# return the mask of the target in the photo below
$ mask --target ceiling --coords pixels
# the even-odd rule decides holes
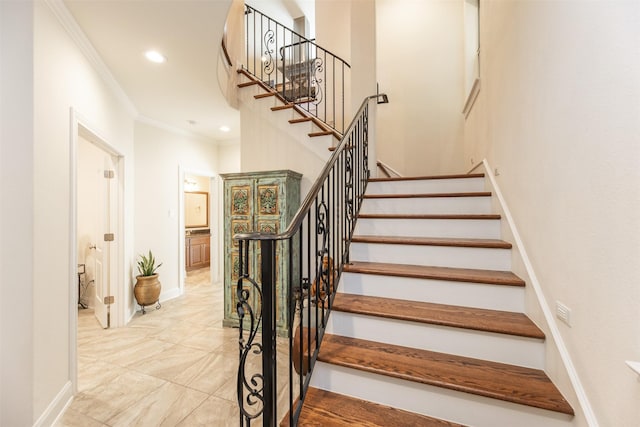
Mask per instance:
[[[228,106],[217,81],[217,71],[220,45],[227,13],[231,0],[64,0],[65,5],[137,110],[141,118],[156,122],[219,141],[240,141],[240,120],[238,111]],[[150,63],[144,56],[144,51],[155,49],[167,56],[167,62],[163,64]],[[227,126],[231,129],[228,133],[220,130],[220,126]]]

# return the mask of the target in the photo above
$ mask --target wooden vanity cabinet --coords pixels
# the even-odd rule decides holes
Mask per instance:
[[[186,269],[189,270],[210,266],[210,234],[198,234],[196,235],[187,235],[185,241],[186,248],[185,252],[186,264]]]

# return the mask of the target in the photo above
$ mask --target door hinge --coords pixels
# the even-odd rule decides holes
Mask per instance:
[[[105,242],[109,242],[114,241],[114,233],[105,233],[104,236],[104,240]]]
[[[114,170],[105,170],[104,173],[104,178],[111,179],[113,179],[115,177],[115,173]]]
[[[114,302],[114,296],[105,296],[104,299],[104,304],[106,305],[115,303]]]

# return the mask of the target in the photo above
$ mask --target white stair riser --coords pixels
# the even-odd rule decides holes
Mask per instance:
[[[399,214],[487,214],[492,212],[490,197],[434,197],[432,198],[395,198],[373,199],[364,199],[360,212],[364,214],[376,213]]]
[[[461,247],[415,245],[359,243],[351,243],[350,250],[350,259],[354,261],[383,262],[389,263],[460,268],[496,270],[506,271],[511,269],[511,249],[477,248]]]
[[[495,333],[476,331],[459,328],[420,323],[386,318],[333,311],[329,319],[327,333],[396,345],[433,351],[539,369],[544,369],[544,344],[542,340]]]
[[[342,274],[338,288],[338,292],[398,299],[410,299],[414,301],[426,302],[517,312],[524,312],[524,287],[474,283],[414,278],[352,273],[347,272]]]
[[[433,417],[476,427],[504,427],[508,426],[529,427],[568,427],[572,425],[570,417],[566,415],[476,395],[384,376],[320,362],[316,362],[311,381],[311,386],[330,391]]]
[[[418,180],[370,182],[367,187],[367,194],[416,194],[439,193],[468,192],[485,191],[485,182],[484,178],[454,178],[450,179],[440,179]]]
[[[354,234],[367,235],[400,236],[405,237],[441,237],[464,238],[475,238],[496,239],[500,238],[500,220],[422,219],[380,219],[358,218]]]

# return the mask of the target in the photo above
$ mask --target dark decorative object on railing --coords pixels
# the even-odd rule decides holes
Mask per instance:
[[[262,426],[275,427],[282,420],[291,427],[297,424],[330,313],[337,285],[345,264],[349,262],[349,246],[369,176],[369,100],[386,100],[386,95],[378,94],[366,98],[336,149],[311,189],[286,231],[279,234],[265,233],[238,234],[234,236],[240,246],[237,313],[240,320],[239,331],[240,362],[237,381],[238,401],[240,408],[240,425],[245,426],[262,416]],[[290,308],[288,319],[288,346],[276,346],[276,326],[275,285],[276,279],[288,282],[287,302]],[[278,389],[277,372],[277,357],[285,357],[288,366],[286,390]],[[284,248],[288,248],[287,270],[276,273],[276,253],[283,253]],[[251,355],[261,358],[262,372],[249,373],[247,359]],[[260,273],[249,271],[250,257],[260,257]],[[251,292],[256,292],[259,307],[251,307]],[[278,396],[285,396],[288,391],[288,402],[278,404]],[[260,343],[255,342],[260,328],[262,332]]]
[[[345,86],[348,82],[350,65],[339,57],[317,45],[314,41],[310,40],[277,22],[250,6],[245,5],[246,57],[242,67],[261,81],[275,90],[287,102],[294,103],[311,115],[316,117],[340,134],[345,131]]]

